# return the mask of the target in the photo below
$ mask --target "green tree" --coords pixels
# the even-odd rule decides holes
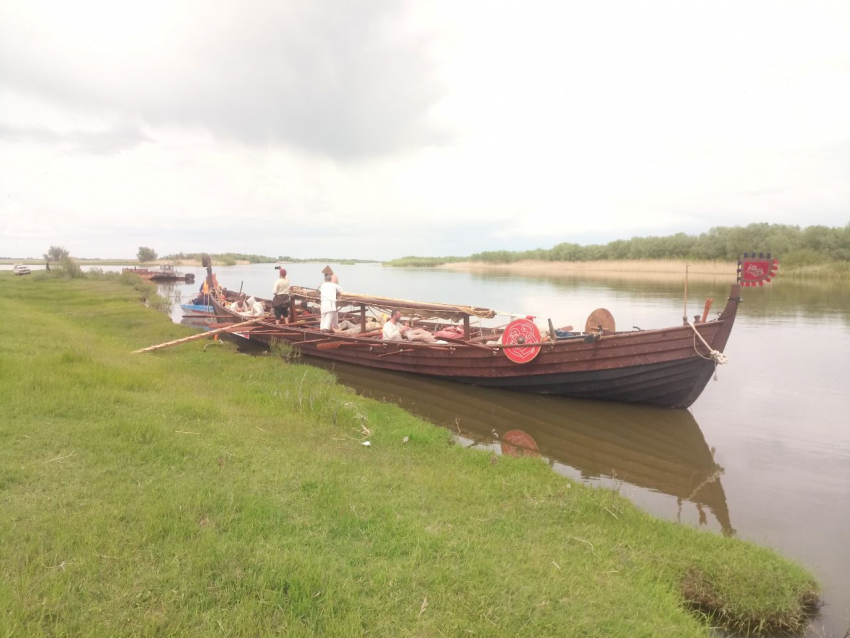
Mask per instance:
[[[137,254],[138,260],[141,262],[151,262],[157,260],[157,253],[153,249],[146,247],[139,247]]]
[[[65,258],[69,257],[69,251],[63,247],[57,246],[51,246],[47,253],[46,252],[43,256],[46,261],[53,261],[57,262]]]

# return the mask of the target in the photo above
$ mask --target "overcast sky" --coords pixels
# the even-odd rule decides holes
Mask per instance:
[[[143,244],[163,253],[205,251],[385,259],[405,255],[467,254],[484,249],[549,247],[563,241],[591,242],[755,222],[843,225],[850,221],[850,1],[752,1],[464,2],[325,0],[252,2],[149,0],[143,2],[0,0],[0,256],[39,256],[51,245],[64,245],[76,256],[129,257]]]

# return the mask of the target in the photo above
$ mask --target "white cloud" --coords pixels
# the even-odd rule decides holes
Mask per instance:
[[[850,216],[850,8],[845,2],[667,3],[388,3],[270,3],[248,11],[239,3],[61,3],[45,1],[0,5],[0,254],[40,253],[53,242],[70,246],[76,254],[132,255],[142,242],[165,252],[184,250],[243,250],[272,254],[331,254],[381,258],[409,254],[467,253],[490,248],[544,246],[567,240],[704,230],[713,225],[758,221],[844,225]]]

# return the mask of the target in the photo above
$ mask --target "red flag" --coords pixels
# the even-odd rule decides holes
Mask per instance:
[[[763,286],[765,282],[769,282],[776,276],[779,265],[778,259],[771,259],[769,252],[766,257],[762,252],[757,257],[755,253],[751,255],[745,253],[738,263],[738,282],[745,287],[758,285]]]

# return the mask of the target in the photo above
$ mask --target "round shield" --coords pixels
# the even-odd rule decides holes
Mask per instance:
[[[527,319],[519,319],[508,324],[502,336],[502,343],[506,345],[516,345],[540,343],[541,339],[540,333],[536,325],[531,321]],[[526,347],[521,347],[503,348],[502,350],[507,358],[516,363],[527,363],[533,360],[540,352],[540,346],[530,346]]]
[[[615,332],[615,321],[613,315],[606,309],[600,308],[592,312],[586,321],[585,332],[588,333],[595,332],[601,328],[603,332]]]

